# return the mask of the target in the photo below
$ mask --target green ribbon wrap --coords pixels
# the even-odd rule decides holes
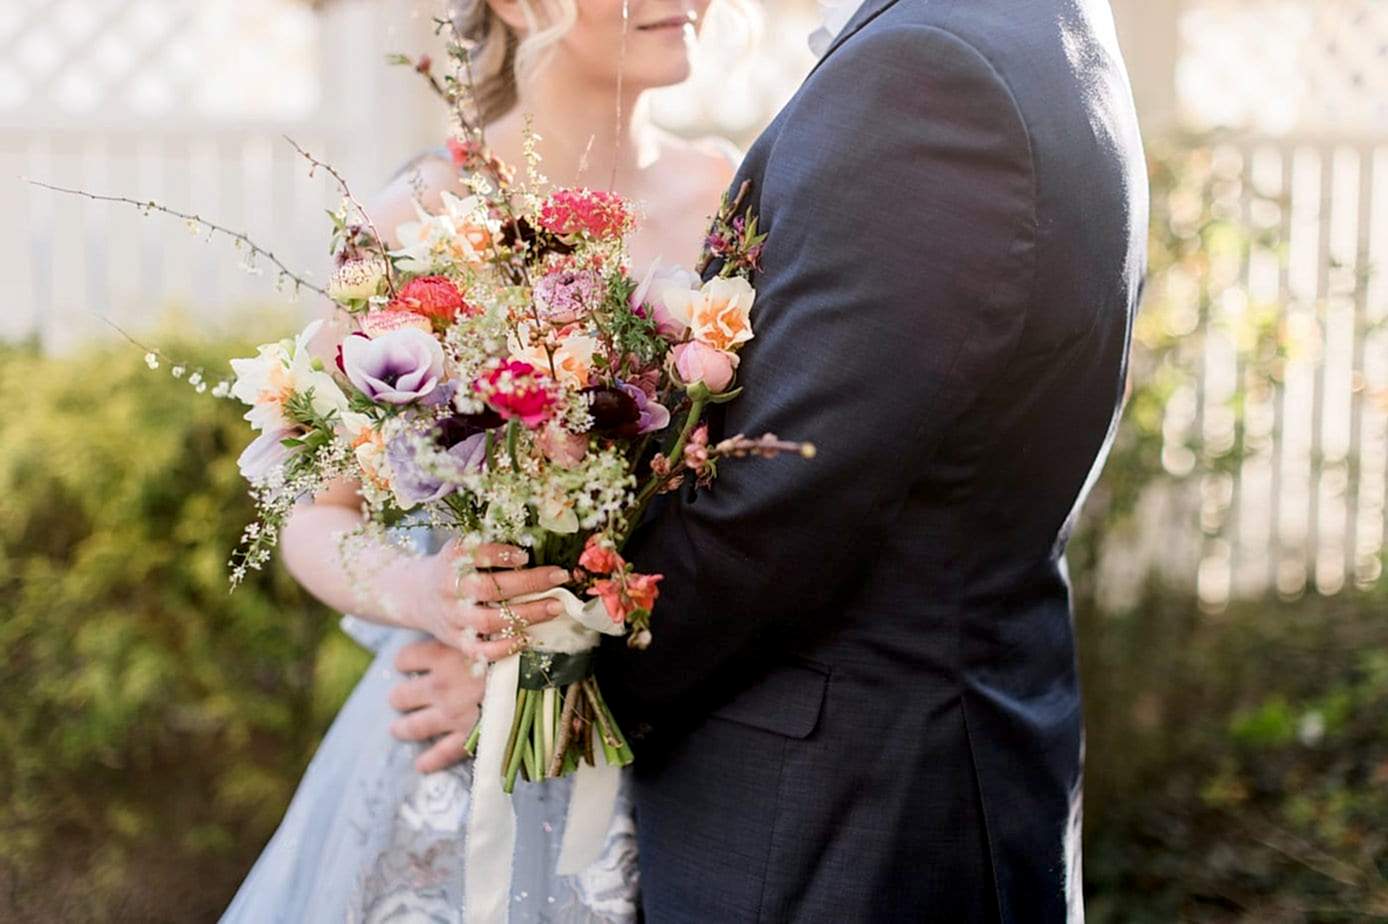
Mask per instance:
[[[539,651],[524,651],[520,657],[519,688],[531,690],[542,690],[548,688],[561,688],[584,679],[593,673],[593,650],[572,654],[554,653]]]

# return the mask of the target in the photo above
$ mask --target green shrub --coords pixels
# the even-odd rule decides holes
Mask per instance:
[[[1088,722],[1086,872],[1091,921],[1165,924],[1173,921],[1322,922],[1388,919],[1388,618],[1388,589],[1287,603],[1238,603],[1218,615],[1200,612],[1194,601],[1172,594],[1150,594],[1144,604],[1121,616],[1081,607],[1081,648]]]
[[[1220,311],[1241,284],[1238,271],[1252,248],[1281,252],[1277,228],[1246,222],[1242,197],[1257,196],[1217,154],[1213,139],[1174,139],[1152,148],[1151,278],[1134,334],[1132,395],[1109,462],[1085,509],[1083,527],[1070,547],[1087,725],[1085,870],[1091,922],[1286,922],[1388,919],[1388,715],[1388,588],[1331,598],[1269,599],[1221,606],[1195,600],[1194,588],[1149,583],[1134,605],[1114,603],[1099,574],[1106,544],[1153,526],[1137,520],[1137,501],[1156,486],[1178,499],[1213,475],[1234,471],[1243,457],[1245,416],[1251,399],[1265,400],[1281,386],[1286,355],[1301,348],[1282,321],[1286,305],[1250,302],[1242,314]],[[1216,335],[1237,346],[1239,385],[1225,400],[1235,438],[1208,443],[1197,428],[1167,433],[1167,411],[1174,394],[1198,390],[1207,339]],[[1163,462],[1165,453],[1187,457],[1189,470],[1178,476]],[[1276,202],[1264,199],[1247,213],[1277,214]],[[1193,504],[1187,528],[1195,536],[1202,530]],[[1219,523],[1202,526],[1218,536]]]
[[[57,360],[14,348],[0,353],[0,509],[0,705],[0,919],[91,919],[127,907],[131,920],[211,918],[276,823],[316,740],[362,665],[363,655],[334,628],[334,619],[276,567],[229,594],[225,563],[252,511],[234,460],[250,435],[235,403],[196,394],[187,384],[146,369],[137,350],[118,346]],[[221,369],[232,348],[196,351],[190,359]],[[185,873],[183,907],[157,886],[178,880]]]

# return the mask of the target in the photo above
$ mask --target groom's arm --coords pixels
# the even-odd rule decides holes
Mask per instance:
[[[959,39],[938,29],[904,26],[851,38],[815,75],[784,123],[759,197],[769,236],[753,316],[756,338],[745,350],[739,380],[746,394],[728,406],[722,435],[771,433],[816,444],[818,457],[728,462],[711,491],[672,499],[637,536],[629,552],[639,571],[664,573],[648,651],[607,650],[604,679],[632,717],[655,718],[672,706],[696,707],[690,694],[739,682],[768,662],[834,626],[850,590],[865,579],[880,538],[891,529],[912,480],[951,428],[1004,369],[1020,335],[1033,274],[1036,190],[1027,131],[1007,86],[983,56]]]

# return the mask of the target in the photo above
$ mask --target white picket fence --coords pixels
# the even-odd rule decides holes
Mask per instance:
[[[381,64],[386,52],[429,49],[434,0],[336,0],[319,13],[297,0],[0,0],[0,280],[0,338],[33,337],[55,352],[110,333],[101,316],[138,332],[177,308],[193,323],[215,330],[234,323],[240,305],[275,305],[307,315],[311,301],[288,307],[269,270],[258,276],[239,271],[230,247],[182,232],[176,221],[33,189],[21,177],[163,202],[248,232],[292,265],[322,278],[326,272],[322,211],[338,200],[326,177],[310,181],[284,134],[336,164],[365,195],[411,153],[440,141],[441,113],[413,74]],[[1195,578],[1210,604],[1275,588],[1289,596],[1310,587],[1326,592],[1376,579],[1384,546],[1388,435],[1388,344],[1379,328],[1388,310],[1388,4],[1381,0],[1112,0],[1149,138],[1175,128],[1241,128],[1220,155],[1224,169],[1284,203],[1269,217],[1274,245],[1237,269],[1252,301],[1280,303],[1287,327],[1311,332],[1318,349],[1289,361],[1284,382],[1248,415],[1249,459],[1232,472],[1208,475],[1188,502],[1154,501],[1141,534],[1121,556],[1126,569],[1156,567]],[[768,0],[763,46],[757,54],[711,48],[692,85],[662,94],[654,107],[662,122],[684,133],[717,132],[746,140],[787,96],[811,62],[803,41],[814,19],[814,0]],[[1232,351],[1214,335],[1205,345],[1202,385],[1175,404],[1168,425],[1173,468],[1180,468],[1179,448],[1194,429],[1216,444],[1230,438],[1227,399],[1242,373]]]
[[[320,14],[286,0],[0,0],[0,86],[0,179],[0,249],[7,303],[0,311],[0,337],[37,337],[47,349],[60,351],[97,336],[111,336],[100,317],[140,331],[178,307],[198,324],[232,323],[234,305],[286,303],[269,268],[245,271],[228,243],[185,232],[177,220],[57,194],[25,184],[24,178],[162,203],[246,232],[293,267],[322,281],[328,267],[324,211],[340,197],[327,176],[307,177],[307,165],[285,138],[334,163],[367,196],[411,152],[440,143],[444,121],[415,74],[383,65],[386,51],[412,51],[432,41],[426,14],[405,4],[344,0]]]

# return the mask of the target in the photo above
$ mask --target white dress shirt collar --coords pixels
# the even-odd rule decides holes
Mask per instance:
[[[822,25],[809,36],[810,48],[816,56],[823,56],[828,50],[834,40],[867,0],[817,0],[822,18]]]

